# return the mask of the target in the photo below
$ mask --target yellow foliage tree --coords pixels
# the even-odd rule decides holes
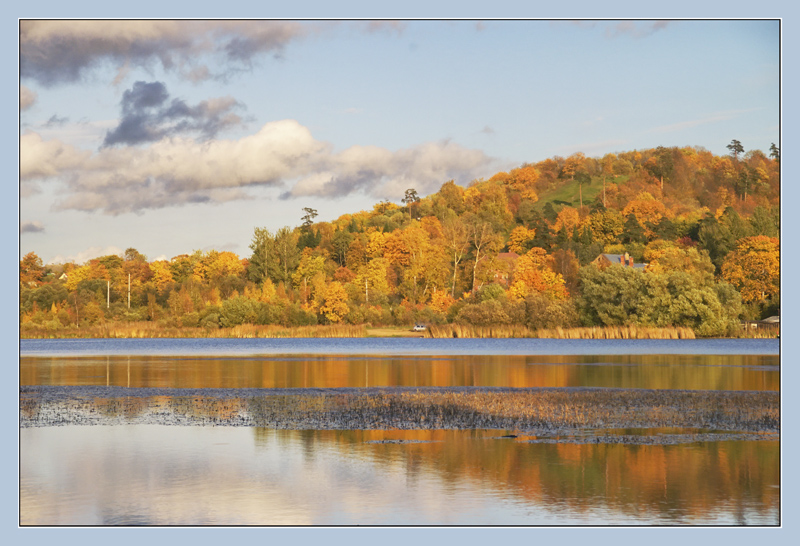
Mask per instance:
[[[169,265],[169,263],[163,260],[152,262],[150,266],[153,273],[152,283],[159,294],[163,294],[164,292],[174,281],[172,270]]]
[[[552,229],[556,232],[560,231],[562,228],[566,228],[568,233],[575,229],[580,224],[580,216],[578,210],[572,207],[564,206],[559,212]]]
[[[738,243],[736,249],[727,256],[722,266],[722,278],[738,289],[744,303],[763,302],[767,299],[779,294],[780,287],[779,282],[780,267],[779,242],[777,238],[761,236],[743,238]]]
[[[509,236],[509,241],[508,246],[510,251],[521,255],[525,253],[527,249],[526,243],[530,242],[535,238],[536,232],[534,229],[530,229],[523,226],[518,226],[512,230]]]
[[[346,290],[341,283],[334,281],[327,286],[324,303],[319,310],[331,323],[339,323],[349,310],[347,303],[348,297]]]

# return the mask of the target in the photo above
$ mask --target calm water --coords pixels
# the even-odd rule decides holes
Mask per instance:
[[[75,524],[220,524],[296,525],[365,524],[540,525],[675,524],[774,525],[779,524],[780,464],[778,441],[730,441],[661,446],[546,444],[496,438],[507,431],[280,431],[255,428],[122,425],[30,428],[20,430],[20,522],[24,525]],[[779,344],[774,340],[623,341],[359,339],[332,340],[22,340],[19,377],[22,385],[103,385],[184,388],[420,386],[592,386],[671,389],[780,390]]]
[[[21,430],[21,524],[167,524],[295,525],[364,524],[540,525],[675,524],[777,524],[779,502],[778,442],[723,442],[668,446],[534,444],[496,438],[500,431],[287,431],[226,427],[167,427],[140,425],[112,427],[59,427]],[[407,443],[373,443],[389,439],[407,439]]]

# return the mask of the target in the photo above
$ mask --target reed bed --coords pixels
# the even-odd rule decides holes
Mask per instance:
[[[695,339],[694,332],[689,328],[680,327],[662,328],[649,328],[632,326],[610,327],[562,328],[533,330],[523,326],[515,325],[485,326],[487,327],[456,324],[437,325],[431,326],[426,330],[426,337],[435,338],[543,338],[566,339]]]
[[[603,327],[542,329],[537,331],[537,337],[543,338],[566,339],[695,339],[695,335],[692,329],[684,327],[652,328],[647,328],[632,326],[622,326],[618,327]]]
[[[130,323],[110,323],[86,327],[69,327],[53,330],[27,327],[20,332],[20,337],[32,339],[67,338],[238,338],[242,339],[251,338],[347,338],[366,337],[366,325],[322,325],[295,327],[283,327],[275,325],[257,325],[247,324],[226,328],[218,328],[214,329],[164,326],[153,322],[132,322]]]
[[[528,338],[537,337],[534,331],[524,326],[520,325],[476,326],[453,323],[455,324],[433,325],[429,326],[425,331],[425,337],[430,338]]]
[[[251,389],[242,391],[202,390],[186,395],[179,389],[155,389],[164,392],[141,394],[142,389],[125,389],[58,387],[21,387],[20,392],[20,425],[24,427],[66,424],[113,424],[117,422],[186,425],[254,426],[283,429],[488,429],[533,430],[656,428],[669,427],[746,432],[780,432],[780,396],[778,392],[544,388],[534,389],[440,389],[392,390],[385,389],[353,390],[323,389],[312,392],[301,389],[270,391]]]
[[[780,325],[776,324],[762,324],[755,328],[741,328],[736,337],[740,338],[755,339],[772,339],[780,337]]]

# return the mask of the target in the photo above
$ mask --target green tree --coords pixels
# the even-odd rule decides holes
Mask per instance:
[[[740,141],[733,139],[730,144],[726,146],[730,151],[733,156],[737,161],[739,154],[744,154],[744,149]]]
[[[770,148],[770,157],[775,160],[775,161],[780,162],[780,149],[773,143],[771,143]]]
[[[295,231],[288,227],[282,227],[277,231],[274,241],[275,253],[278,259],[278,272],[277,281],[287,283],[291,281],[291,275],[299,262],[300,256],[300,252],[298,248],[298,235]]]
[[[267,279],[277,280],[278,276],[278,259],[276,251],[275,238],[267,228],[255,228],[253,237],[249,247],[252,253],[249,259],[248,272],[249,279],[257,284],[261,285]]]
[[[305,206],[302,210],[306,213],[302,216],[303,223],[302,224],[304,230],[308,230],[314,222],[314,218],[318,216],[317,210]]]

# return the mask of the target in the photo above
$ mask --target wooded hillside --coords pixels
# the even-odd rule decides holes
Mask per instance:
[[[284,227],[274,233],[256,226],[247,257],[227,252],[199,251],[152,263],[135,249],[79,263],[44,265],[34,252],[20,261],[20,327],[57,329],[114,321],[154,321],[167,326],[219,328],[249,323],[293,326],[330,323],[392,325],[459,323],[475,325],[521,324],[533,328],[605,325],[685,326],[702,336],[732,335],[742,319],[755,320],[779,313],[780,156],[774,144],[768,155],[732,141],[729,155],[719,157],[701,148],[656,148],[590,158],[581,153],[527,164],[462,187],[448,180],[437,193],[422,197],[409,187],[401,203],[379,202],[371,210],[344,214],[333,222],[317,222],[315,209],[298,210],[299,227]],[[592,264],[602,254],[610,255],[604,263]]]

